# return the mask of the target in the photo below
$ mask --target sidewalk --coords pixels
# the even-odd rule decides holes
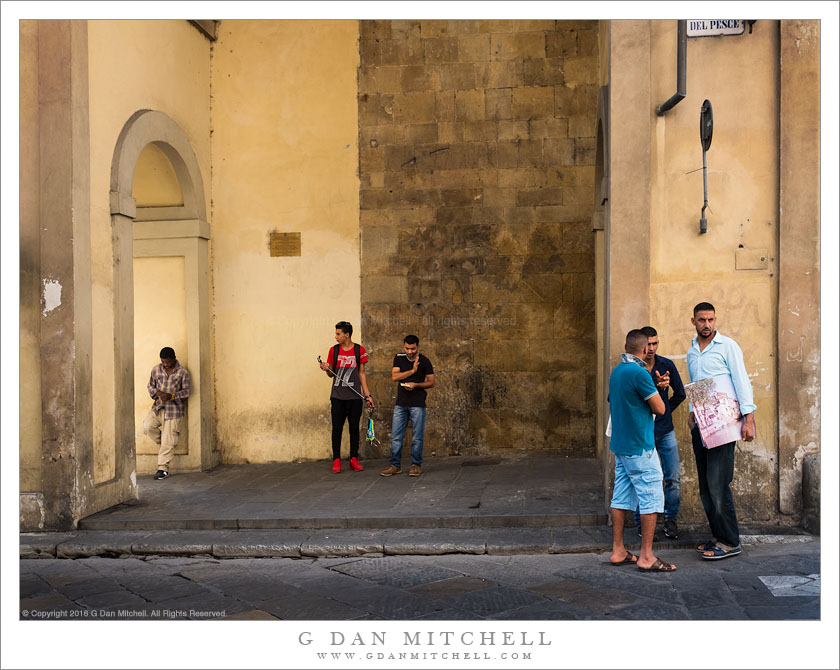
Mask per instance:
[[[209,472],[177,474],[158,482],[149,475],[138,477],[139,499],[82,519],[78,531],[62,533],[21,533],[20,558],[110,556],[119,557],[156,555],[234,557],[307,557],[384,555],[490,554],[494,555],[604,552],[612,542],[604,503],[600,465],[596,459],[572,459],[549,454],[516,453],[508,456],[427,458],[421,477],[409,478],[406,473],[384,479],[378,474],[388,464],[385,459],[364,461],[365,471],[332,474],[329,461],[294,463],[221,466]],[[743,528],[744,542],[780,541],[774,534],[785,532],[788,541],[804,541],[811,537],[798,529]],[[686,548],[706,540],[707,529],[683,527],[679,540],[656,543],[663,548]],[[625,530],[628,545],[639,545],[634,529]]]
[[[401,475],[385,478],[378,475],[388,464],[386,459],[364,461],[364,472],[351,472],[345,460],[341,474],[332,474],[330,461],[221,466],[205,473],[174,474],[161,482],[149,476],[138,477],[140,500],[135,504],[125,504],[82,519],[81,530],[166,530],[363,528],[367,529],[592,526],[606,523],[600,465],[595,459],[572,459],[546,454],[518,454],[508,457],[483,458],[451,457],[426,459],[421,477],[407,477],[407,467]]]

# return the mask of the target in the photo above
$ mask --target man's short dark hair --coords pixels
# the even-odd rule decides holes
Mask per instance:
[[[628,352],[635,352],[643,350],[646,346],[648,342],[648,336],[641,331],[643,330],[635,329],[628,332],[625,341],[625,350]]]
[[[341,321],[335,324],[335,327],[338,331],[339,328],[343,332],[347,334],[352,335],[353,331],[353,326],[349,322],[345,321]]]
[[[410,335],[412,334],[408,335],[404,338],[404,343],[406,344],[415,345],[419,344],[419,338],[415,335]]]
[[[651,326],[646,326],[642,328],[641,327],[641,332],[645,334],[648,338],[652,337],[656,337],[658,335],[656,330]]]
[[[159,358],[164,359],[172,359],[176,358],[175,353],[173,348],[169,347],[165,347],[160,350]]]
[[[702,302],[695,305],[693,313],[695,317],[699,311],[710,311],[715,312],[715,307],[711,303],[707,302]]]

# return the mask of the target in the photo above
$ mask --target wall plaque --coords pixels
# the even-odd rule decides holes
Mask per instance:
[[[301,232],[292,232],[290,233],[270,233],[270,257],[295,256],[301,256]]]

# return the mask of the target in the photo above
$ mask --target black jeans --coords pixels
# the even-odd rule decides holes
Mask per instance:
[[[360,440],[359,427],[363,406],[362,399],[347,400],[331,399],[332,441],[333,460],[340,458],[341,439],[343,426],[346,418],[349,426],[350,444],[350,458],[358,457]]]
[[[734,475],[734,457],[735,441],[707,450],[702,444],[699,428],[695,427],[691,432],[698,477],[700,497],[713,535],[719,542],[734,547],[740,546],[739,529],[730,484]]]

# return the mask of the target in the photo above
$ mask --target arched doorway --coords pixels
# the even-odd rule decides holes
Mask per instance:
[[[110,208],[113,230],[115,262],[114,298],[115,310],[115,357],[117,430],[122,438],[118,443],[135,445],[135,433],[139,432],[135,412],[134,258],[177,259],[183,270],[183,294],[186,352],[176,352],[192,376],[192,393],[188,403],[186,448],[176,452],[174,468],[180,471],[205,470],[218,464],[218,454],[213,447],[210,362],[209,255],[210,228],[207,219],[202,176],[192,148],[184,131],[167,115],[158,111],[142,110],[135,113],[124,126],[117,141],[112,161],[110,191]],[[180,188],[182,204],[174,206],[138,206],[132,194],[135,170],[141,153],[151,144],[162,153],[171,165]],[[155,453],[141,446],[135,454],[137,470],[141,474],[154,471],[156,464]],[[158,360],[136,361],[148,371]]]

